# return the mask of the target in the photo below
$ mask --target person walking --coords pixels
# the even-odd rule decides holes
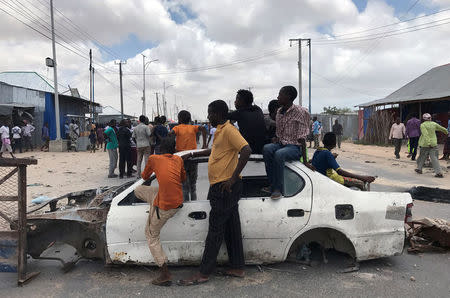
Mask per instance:
[[[396,158],[399,159],[400,157],[399,153],[400,153],[403,138],[406,136],[406,129],[403,123],[402,124],[399,117],[397,117],[395,122],[391,127],[390,133],[389,136],[389,140],[393,139],[395,149],[394,153]]]
[[[251,154],[251,148],[236,128],[227,120],[228,114],[228,106],[223,100],[217,100],[210,103],[208,107],[208,118],[212,126],[217,128],[212,149],[191,153],[192,157],[209,155],[208,170],[210,185],[208,197],[211,207],[208,232],[199,272],[184,280],[178,281],[179,285],[187,286],[207,282],[214,271],[219,250],[224,240],[226,244],[231,269],[222,272],[229,276],[241,277],[245,275],[244,268],[245,264],[238,204],[243,186],[240,175]]]
[[[24,120],[24,126],[22,129],[23,135],[23,139],[25,150],[25,152],[34,150],[32,140],[32,134],[35,130],[35,127],[29,123],[28,122],[27,120]]]
[[[415,116],[411,116],[413,117],[407,121],[406,128],[406,137],[409,138],[409,153],[408,157],[411,157],[411,160],[416,160],[417,151],[420,134],[420,129],[421,121],[417,118]]]
[[[22,137],[21,135],[22,131],[20,127],[16,125],[12,129],[13,139],[12,150],[13,148],[13,153],[15,153],[16,149],[19,149],[19,152],[22,153]]]
[[[0,154],[0,158],[4,157],[3,156],[3,153],[7,151],[9,152],[12,158],[16,158],[15,157],[12,151],[13,151],[11,147],[10,134],[9,123],[7,122],[6,121],[4,125],[0,127],[0,133],[2,146],[1,147]]]
[[[43,151],[48,151],[49,149],[49,143],[50,139],[49,134],[48,122],[46,122],[42,128],[42,131],[41,138],[44,143],[41,147],[40,150]]]
[[[176,148],[177,152],[197,149],[196,136],[200,130],[202,134],[203,144],[202,149],[206,149],[206,130],[203,126],[195,125],[191,125],[191,115],[187,110],[183,110],[178,113],[178,125],[173,128],[169,135],[176,135]],[[190,161],[186,161],[185,165],[186,176],[186,180],[183,184],[183,193],[184,201],[192,201],[197,200],[196,188],[198,172],[198,164]]]
[[[143,160],[144,162],[144,168],[151,153],[151,143],[150,145],[151,130],[148,125],[147,118],[144,114],[139,117],[139,123],[133,130],[132,136],[136,143],[137,151],[137,162],[136,160],[137,168],[137,174],[140,178],[141,172],[141,168]]]
[[[131,146],[131,138],[132,134],[129,128],[131,124],[127,119],[122,119],[119,125],[119,129],[117,135],[119,146],[119,177],[121,180],[124,176],[125,170],[125,163],[127,167],[126,173],[128,178],[132,177],[132,169],[133,163],[132,165]]]
[[[332,132],[334,133],[336,137],[337,143],[339,150],[341,147],[341,145],[343,133],[343,127],[339,122],[337,118],[335,121],[335,123],[332,128]]]
[[[155,262],[160,269],[160,274],[156,279],[152,280],[152,284],[160,286],[170,286],[172,282],[172,277],[168,268],[168,259],[161,245],[160,238],[160,234],[161,230],[168,220],[174,216],[183,205],[183,198],[181,186],[186,177],[182,157],[175,155],[175,139],[172,137],[167,137],[161,140],[160,148],[161,155],[151,155],[148,160],[144,170],[141,175],[144,180],[148,180],[154,172],[159,186],[151,186],[141,185],[137,186],[134,192],[137,198],[149,203],[150,207],[147,223],[145,229],[145,233],[148,243],[149,248]]]
[[[118,143],[116,134],[114,128],[116,124],[116,122],[114,119],[110,121],[109,126],[106,130],[105,128],[104,134],[107,136],[107,143],[105,147],[107,149],[109,157],[109,171],[108,178],[114,178],[119,176],[113,172],[115,171],[115,170],[117,166],[118,155],[117,153]]]
[[[430,158],[435,174],[435,177],[439,178],[443,178],[442,170],[439,164],[438,157],[438,151],[437,142],[436,131],[440,131],[444,133],[448,134],[447,129],[441,126],[435,122],[431,120],[431,116],[429,113],[425,113],[422,117],[424,121],[420,126],[421,134],[419,141],[420,152],[419,156],[417,160],[417,168],[415,169],[415,173],[422,174],[422,169],[425,162],[428,157]]]

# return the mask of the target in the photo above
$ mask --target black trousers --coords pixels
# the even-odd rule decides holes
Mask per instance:
[[[125,172],[125,162],[127,165],[127,176],[131,176],[132,174],[132,167],[133,165],[131,161],[132,157],[131,152],[131,147],[119,147],[119,173],[122,178]]]
[[[417,154],[417,150],[418,146],[419,137],[412,137],[408,140],[410,140],[410,154],[412,155],[411,157],[414,161],[415,159]]]
[[[16,138],[18,139],[13,139],[12,147],[13,151],[14,154],[17,148],[18,150],[19,148],[19,152],[22,153],[22,139],[20,138]]]
[[[393,138],[393,140],[395,148],[395,156],[397,157],[401,156],[399,154],[401,149],[402,141],[402,139]]]
[[[208,200],[210,200],[211,210],[209,220],[209,227],[205,245],[205,249],[203,255],[200,267],[200,272],[205,275],[209,275],[214,271],[218,254],[223,240],[225,240],[229,259],[230,267],[236,269],[243,268],[245,264],[242,241],[241,227],[238,207],[238,203],[242,190],[242,181],[240,180],[234,184],[230,193],[226,191],[222,192],[220,188],[221,182],[210,186],[208,194]]]

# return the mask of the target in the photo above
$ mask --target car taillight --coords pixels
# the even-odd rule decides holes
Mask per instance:
[[[412,223],[412,207],[414,206],[413,203],[408,203],[410,204],[407,204],[406,208],[405,219],[405,223],[410,224]]]

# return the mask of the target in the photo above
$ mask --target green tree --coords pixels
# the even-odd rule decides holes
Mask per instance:
[[[352,112],[352,109],[347,107],[343,108],[337,108],[336,106],[330,107],[332,106],[327,106],[329,107],[324,107],[323,110],[322,114],[326,114],[337,115],[341,114],[350,113]]]

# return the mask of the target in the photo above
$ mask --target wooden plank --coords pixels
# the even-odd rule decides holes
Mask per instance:
[[[12,167],[22,165],[35,165],[37,164],[37,160],[36,159],[28,158],[14,158],[16,159],[10,158],[1,158],[0,161],[0,167]]]
[[[18,196],[0,196],[0,201],[18,201]]]
[[[15,168],[2,178],[0,180],[0,185],[2,184],[10,178],[16,173],[18,172],[18,168],[17,167]]]
[[[26,257],[27,237],[27,216],[26,212],[27,208],[26,201],[27,203],[27,165],[19,165],[18,194],[19,198],[18,205],[18,217],[19,221],[18,224],[19,236],[17,256],[18,260],[18,284],[22,283],[27,280],[27,261]]]

